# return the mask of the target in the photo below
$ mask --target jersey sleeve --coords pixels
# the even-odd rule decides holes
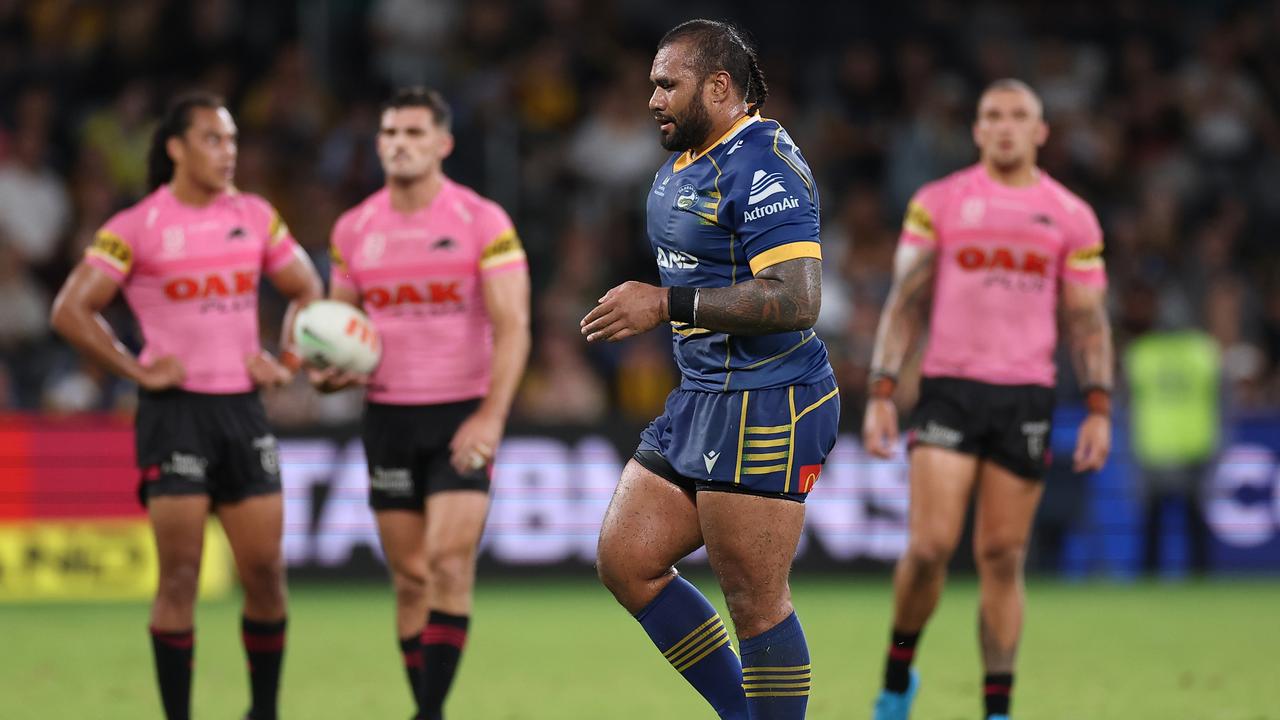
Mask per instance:
[[[349,215],[344,215],[335,224],[331,234],[329,249],[330,265],[330,287],[349,289],[359,291],[358,284],[350,269],[347,258],[352,255],[355,235],[350,229]]]
[[[739,238],[753,276],[771,265],[799,258],[821,258],[820,225],[816,186],[807,168],[790,147],[789,143],[780,148],[780,143],[771,143],[759,153],[756,163],[744,166],[730,180],[731,203],[727,203],[732,216],[725,219]]]
[[[265,272],[272,273],[286,266],[296,257],[296,253],[299,247],[283,219],[274,207],[263,201],[268,219],[265,232],[267,238],[264,251],[263,266]]]
[[[937,218],[941,217],[943,189],[936,183],[929,183],[916,192],[908,204],[899,240],[900,244],[924,247],[931,247],[937,244],[938,240]]]
[[[137,229],[128,210],[111,217],[96,233],[92,242],[85,252],[85,262],[103,271],[118,284],[123,284],[132,272],[137,256],[135,245],[137,241]]]
[[[505,211],[497,203],[485,202],[481,208],[477,223],[477,230],[481,245],[479,257],[479,270],[482,277],[487,277],[503,272],[527,267],[527,258],[513,223]]]
[[[1061,265],[1063,280],[1070,282],[1093,287],[1105,288],[1107,283],[1103,253],[1104,247],[1102,230],[1095,214],[1089,206],[1081,201],[1069,218],[1065,248],[1065,257]]]

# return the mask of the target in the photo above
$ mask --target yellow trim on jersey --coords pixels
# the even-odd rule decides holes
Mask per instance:
[[[785,451],[756,453],[744,453],[743,458],[748,461],[760,461],[779,460],[787,457],[789,452]]]
[[[341,251],[336,243],[330,243],[329,252],[330,259],[333,264],[344,272],[348,272],[348,267],[346,262],[342,255]]]
[[[1068,269],[1078,271],[1089,271],[1104,268],[1105,264],[1102,256],[1104,248],[1102,242],[1094,245],[1074,251],[1068,257],[1065,264]]]
[[[747,124],[757,121],[761,118],[756,114],[751,114],[739,119],[721,136],[704,150],[694,156],[690,156],[690,151],[686,151],[678,157],[673,165],[673,173],[678,173],[706,155],[712,150],[720,145]]]
[[[917,200],[911,200],[909,204],[904,219],[903,230],[932,241],[936,241],[936,234],[931,214],[927,208]]]
[[[748,261],[753,275],[758,273],[766,268],[785,261],[801,258],[813,258],[821,260],[822,256],[820,243],[814,241],[797,241],[774,247],[758,254]]]
[[[277,210],[272,207],[272,218],[269,224],[268,233],[268,247],[274,246],[289,236],[290,231]]]
[[[799,414],[794,417],[796,422],[806,414],[820,406],[832,398],[838,395],[840,389],[837,387],[820,399],[802,410]]]
[[[791,431],[791,424],[779,426],[749,426],[745,427],[746,434],[758,435],[761,434],[774,434]]]
[[[792,466],[795,434],[795,425],[798,419],[795,409],[794,396],[795,385],[788,386],[788,403],[791,422],[791,431],[789,435],[789,442],[787,452],[786,474],[784,484],[784,493],[790,493],[790,482]]]
[[[813,198],[813,191],[812,186],[799,167],[778,150],[778,143],[783,130],[782,125],[775,120],[771,120],[779,125],[774,134],[774,138],[772,146],[773,152],[789,166],[797,175],[805,185],[809,192],[811,202]]]
[[[774,447],[782,446],[787,444],[787,440],[783,438],[779,438],[777,439],[753,440],[749,440],[745,442],[745,447],[751,448]]]
[[[131,245],[121,236],[114,232],[101,228],[96,234],[91,244],[86,250],[86,255],[91,255],[105,261],[119,271],[126,274],[130,271],[133,260],[133,251]]]
[[[749,394],[749,390],[744,390],[742,396],[740,422],[740,429],[738,443],[737,461],[735,470],[734,483],[739,484],[742,467],[742,457],[744,445],[744,437],[748,429],[745,424],[747,415],[747,407]]]
[[[764,474],[768,474],[780,471],[786,470],[788,466],[787,464],[776,464],[778,465],[762,466],[757,466],[747,467],[742,469],[742,474],[753,475]]]
[[[480,270],[487,270],[510,263],[527,260],[526,255],[519,238],[514,228],[509,228],[496,236],[493,240],[486,244],[481,253],[479,264]]]
[[[793,691],[756,692],[750,691],[745,691],[745,697],[799,697],[808,696],[810,693],[808,689],[803,690]]]
[[[780,359],[792,353],[816,337],[816,331],[811,331],[809,335],[803,338],[800,342],[788,349],[778,354],[774,355],[742,368],[744,370],[751,370]]]
[[[712,334],[716,331],[709,330],[702,328],[694,327],[689,324],[676,321],[671,321],[672,331],[684,337],[688,337],[705,334]]]

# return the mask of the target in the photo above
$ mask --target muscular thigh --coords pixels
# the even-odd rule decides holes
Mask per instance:
[[[429,494],[426,503],[426,543],[428,556],[462,554],[474,554],[482,534],[489,505],[489,496],[487,492],[475,490],[450,490]]]
[[[382,548],[389,568],[395,573],[413,576],[425,581],[427,569],[426,550],[426,516],[420,511],[397,509],[384,509],[376,511],[375,516]]]
[[[238,566],[242,572],[253,568],[282,566],[283,560],[282,541],[283,517],[283,506],[281,494],[276,493],[248,497],[236,502],[217,505],[218,517],[230,544]]]
[[[600,562],[609,566],[611,573],[648,579],[657,577],[664,573],[676,562],[701,546],[703,541],[698,519],[698,510],[691,493],[662,478],[632,460],[627,463],[603,520],[598,551]]]
[[[734,587],[780,588],[785,586],[804,522],[804,504],[793,501],[735,492],[704,491],[699,493],[698,500],[702,529],[711,563],[723,585]]]
[[[984,553],[1020,549],[1026,546],[1044,486],[1043,482],[1019,476],[1000,465],[992,462],[984,462],[981,469],[978,486],[974,544],[976,553],[981,557]]]
[[[912,543],[929,545],[947,549],[954,548],[964,527],[965,516],[977,477],[978,459],[972,455],[929,445],[917,445],[911,450],[909,474],[910,490],[909,529]]]

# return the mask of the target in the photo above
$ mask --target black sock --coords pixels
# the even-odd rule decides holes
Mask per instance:
[[[888,649],[884,680],[884,688],[890,692],[902,693],[907,690],[909,683],[909,670],[914,658],[917,643],[921,632],[908,633],[894,630],[891,636],[891,643]]]
[[[426,720],[441,720],[444,701],[453,681],[466,640],[469,617],[464,615],[454,615],[434,610],[429,613],[428,621],[422,635],[425,680],[424,687],[422,717]]]
[[[150,631],[158,682],[166,720],[187,720],[190,716],[190,698],[193,658],[194,630],[178,631],[160,631],[152,627]]]
[[[421,632],[413,635],[400,639],[399,644],[411,693],[420,717],[423,711],[423,696],[425,685],[423,650]]]
[[[1008,715],[1010,709],[1013,680],[1013,673],[993,673],[984,675],[984,695],[986,716],[999,715]]]
[[[286,620],[263,622],[242,618],[242,638],[249,664],[252,705],[249,715],[253,720],[275,720],[277,716],[277,700],[280,674],[285,644]]]

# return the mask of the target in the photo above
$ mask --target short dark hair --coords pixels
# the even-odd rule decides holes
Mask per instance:
[[[705,19],[693,19],[685,22],[668,31],[657,45],[659,50],[678,41],[688,40],[693,51],[692,63],[702,79],[719,70],[727,72],[749,106],[749,111],[754,112],[762,107],[768,95],[768,88],[763,73],[759,67],[757,53],[742,31],[730,23]]]
[[[182,136],[191,125],[192,111],[197,108],[205,108],[215,110],[226,106],[224,100],[216,94],[200,91],[196,91],[177,96],[169,105],[153,133],[151,145],[149,149],[147,163],[149,189],[154,190],[172,179],[174,172],[174,163],[168,154],[166,146],[169,138]]]
[[[980,97],[984,96],[988,93],[994,91],[1014,91],[1023,92],[1027,94],[1033,99],[1040,110],[1041,115],[1044,116],[1043,102],[1037,91],[1033,87],[1023,80],[1015,78],[1000,78],[989,83],[983,90]]]
[[[432,112],[435,124],[446,129],[451,128],[452,112],[448,103],[438,91],[421,86],[412,86],[398,89],[382,106],[382,111],[412,107],[420,107],[428,109]]]

